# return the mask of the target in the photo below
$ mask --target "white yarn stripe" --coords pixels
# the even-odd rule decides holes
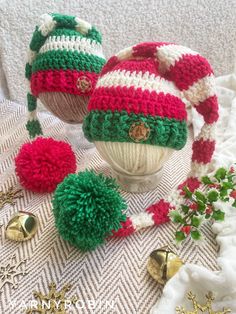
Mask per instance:
[[[29,64],[32,65],[32,64],[36,57],[37,53],[36,52],[31,50],[32,49],[29,49],[27,55],[27,59]]]
[[[198,136],[195,140],[201,140],[199,139],[208,140],[215,140],[215,132],[217,123],[216,122],[212,124],[204,124]]]
[[[132,47],[127,47],[129,48],[125,48],[122,50],[116,55],[119,60],[125,60],[133,58],[133,52]]]
[[[140,212],[139,214],[135,214],[131,216],[130,215],[130,219],[135,230],[137,230],[148,227],[154,225],[154,222],[152,218],[152,214],[150,214],[146,212]]]
[[[191,171],[188,175],[188,177],[195,176],[199,178],[201,178],[203,176],[207,175],[210,164],[208,162],[207,164],[199,163],[195,161],[191,163]]]
[[[34,110],[28,113],[28,121],[38,120],[37,119],[37,112],[38,111]]]
[[[192,104],[197,105],[201,102],[202,102],[208,98],[215,95],[216,92],[215,87],[215,78],[213,74],[211,75],[205,76],[204,78],[200,79],[195,83],[191,85],[189,89],[185,91],[183,91],[184,97],[192,103]]]
[[[41,24],[39,26],[39,30],[44,37],[48,36],[48,35],[55,27],[57,23],[56,22],[50,14],[43,14],[41,17]]]
[[[181,195],[179,190],[173,189],[168,195],[165,199],[166,201],[170,203],[171,206],[177,209],[177,208],[182,207],[180,206],[184,203],[184,199],[182,195]]]
[[[41,48],[39,52],[42,53],[49,51],[56,50],[78,51],[89,54],[95,55],[97,56],[105,59],[102,49],[102,47],[100,44],[85,38],[75,37],[77,36],[68,37],[64,35],[60,36],[51,36],[47,39],[45,43]]]
[[[166,94],[169,93],[175,96],[180,97],[180,91],[175,87],[174,83],[173,83],[153,74],[146,72],[144,74],[141,72],[132,72],[124,70],[118,70],[107,73],[98,80],[96,87],[113,87],[111,86],[118,87],[116,86],[125,87],[133,87],[137,89],[142,87],[142,90],[149,90],[150,92],[154,91],[158,93],[162,92]]]
[[[183,46],[171,44],[170,45],[166,45],[159,47],[157,47],[157,57],[161,64],[162,63],[164,65],[163,69],[167,70],[183,57],[184,55],[189,54],[194,55],[198,55],[198,53],[194,51],[189,48]]]
[[[76,26],[76,30],[85,35],[86,35],[91,28],[92,28],[91,24],[77,17],[76,16],[75,20],[77,24]]]

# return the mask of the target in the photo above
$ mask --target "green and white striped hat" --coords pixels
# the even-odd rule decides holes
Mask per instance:
[[[102,40],[100,32],[93,26],[78,17],[52,13],[42,15],[40,24],[36,28],[31,39],[28,57],[28,61],[25,68],[25,75],[30,83],[30,90],[27,95],[29,118],[26,126],[29,132],[30,138],[43,133],[38,119],[36,111],[38,94],[46,92],[62,92],[86,97],[91,95],[95,86],[98,76],[105,62],[105,58],[102,49]]]

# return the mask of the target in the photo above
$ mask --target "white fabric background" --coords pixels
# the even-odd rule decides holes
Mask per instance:
[[[213,272],[205,267],[201,267],[193,264],[187,264],[168,282],[163,291],[162,297],[152,309],[150,314],[164,314],[162,313],[175,314],[175,306],[185,306],[188,310],[191,302],[187,301],[186,295],[188,291],[192,290],[198,297],[199,302],[204,302],[206,292],[211,291],[217,296],[214,305],[214,309],[221,310],[228,307],[232,309],[232,314],[236,314],[236,269],[235,265],[236,255],[236,209],[224,203],[216,205],[226,212],[226,218],[224,222],[220,223],[214,223],[213,230],[217,235],[216,239],[220,247],[219,255],[217,261],[221,271]],[[217,141],[216,153],[214,155],[214,163],[215,168],[222,166],[229,166],[236,162],[236,126],[235,122],[236,112],[236,75],[232,75],[224,76],[217,79],[217,94],[221,105],[220,112],[220,118],[218,125],[216,137]],[[198,118],[198,116],[194,114],[193,122],[195,133],[198,133],[201,122]]]
[[[215,70],[217,76],[232,73],[236,48],[236,32],[235,28],[236,0],[118,0],[50,0],[0,0],[0,57],[6,77],[11,99],[25,104],[26,84],[24,78],[24,68],[26,60],[26,53],[32,33],[41,13],[57,12],[77,15],[82,18],[97,26],[103,34],[104,51],[106,58],[126,47],[142,41],[166,41],[179,43],[198,51],[209,60]]]

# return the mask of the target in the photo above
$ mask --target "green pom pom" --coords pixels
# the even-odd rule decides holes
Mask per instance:
[[[57,186],[52,202],[56,226],[62,238],[83,251],[95,249],[99,245],[104,243],[105,239],[111,235],[113,230],[118,230],[121,225],[121,221],[125,221],[126,217],[122,211],[128,207],[118,191],[118,186],[113,178],[106,177],[102,174],[97,175],[92,171],[87,170],[76,174],[71,174],[66,177],[62,183]]]
[[[26,125],[26,128],[29,132],[30,138],[33,138],[38,135],[42,135],[42,130],[40,124],[38,120],[31,120],[33,121],[28,121]]]

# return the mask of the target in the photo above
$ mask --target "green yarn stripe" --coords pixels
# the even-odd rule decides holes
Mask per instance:
[[[30,80],[32,73],[32,66],[28,63],[26,63],[25,70],[25,77],[29,80]]]
[[[42,70],[55,69],[60,69],[64,70],[71,69],[75,69],[81,71],[89,71],[97,73],[100,73],[101,69],[105,63],[105,59],[94,55],[90,55],[82,52],[75,51],[59,50],[55,50],[57,51],[52,50],[38,55],[32,66],[32,73]]]
[[[36,27],[32,37],[30,44],[30,49],[33,51],[38,52],[42,46],[45,42],[48,36],[43,36],[41,32],[40,33],[39,28],[37,25]]]
[[[30,48],[32,51],[39,52],[40,48],[42,47],[46,40],[49,36],[59,36],[63,35],[67,36],[84,37],[92,40],[96,42],[101,44],[102,40],[102,37],[100,31],[99,33],[93,25],[90,31],[89,29],[87,34],[82,34],[78,31],[76,31],[76,27],[77,23],[75,19],[76,18],[75,16],[71,16],[58,14],[51,14],[51,15],[56,22],[56,26],[55,28],[49,35],[45,36],[39,30],[39,26],[36,26],[35,30],[32,37],[30,44]]]
[[[27,95],[28,111],[31,112],[35,110],[36,110],[37,105],[37,101],[36,97],[29,93]]]
[[[40,124],[38,120],[30,120],[32,121],[28,121],[26,125],[26,129],[28,130],[30,137],[31,138],[33,138],[38,135],[42,135],[42,130]]]
[[[149,115],[137,114],[133,113],[129,114],[125,111],[120,112],[116,111],[112,112],[112,110],[104,111],[92,110],[86,117],[83,124],[83,129],[85,137],[92,142],[96,141],[125,142],[134,142],[129,136],[129,131],[132,124],[139,121],[145,122],[150,127],[150,135],[148,139],[141,144],[146,144],[155,145],[172,148],[178,150],[179,150],[185,146],[187,139],[187,126],[186,121],[181,121],[174,119],[155,117]]]
[[[77,24],[75,20],[76,17],[74,16],[64,15],[56,13],[51,13],[50,15],[52,16],[54,21],[56,21],[57,24],[56,27],[63,27],[68,28],[75,29],[75,28]]]

